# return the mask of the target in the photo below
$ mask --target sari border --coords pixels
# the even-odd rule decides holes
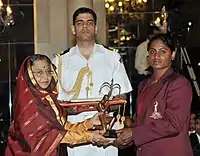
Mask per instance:
[[[61,125],[64,125],[65,121],[64,117],[60,115],[60,114],[57,107],[56,106],[54,102],[50,96],[51,95],[47,95],[45,98],[47,99],[51,107],[55,113],[56,115],[56,117],[58,121]]]
[[[27,69],[29,77],[34,86],[38,85],[37,84],[37,83],[33,75],[30,65],[30,60],[28,60],[27,65]]]

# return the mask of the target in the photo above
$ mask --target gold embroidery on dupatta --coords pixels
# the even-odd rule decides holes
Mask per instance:
[[[37,112],[32,116],[23,124],[23,129],[25,127],[38,116],[38,113]]]
[[[63,125],[65,121],[63,117],[62,116],[60,121],[60,117],[59,112],[58,110],[54,103],[54,102],[50,96],[51,95],[47,95],[45,98],[47,99],[50,104],[56,115],[57,119],[61,125]],[[33,75],[32,71],[30,67],[30,61],[28,61],[27,67],[29,78],[30,76],[30,79],[34,86],[36,86],[37,83]],[[54,70],[52,65],[50,65],[51,69],[53,72],[52,76],[55,81],[56,83],[57,81],[57,77],[55,71],[56,70]],[[43,90],[39,90],[40,92],[44,94],[48,93],[47,91]],[[56,92],[55,90],[54,93]]]
[[[27,69],[29,77],[34,86],[36,86],[37,83],[33,75],[30,64],[30,59],[27,63]]]
[[[65,121],[64,117],[62,116],[60,116],[59,112],[54,102],[50,96],[51,95],[47,95],[45,98],[47,99],[50,105],[54,111],[56,115],[56,117],[58,121],[61,125],[64,125]]]
[[[23,94],[25,95],[29,90],[29,88],[27,88],[25,89]]]
[[[42,138],[33,150],[32,154],[33,153],[36,152],[40,147],[44,141],[47,137],[47,135],[43,136]]]
[[[24,107],[23,113],[31,104],[32,104],[34,100],[30,100]]]
[[[39,131],[47,125],[44,124],[42,125],[40,125],[33,133],[29,134],[29,138],[28,136],[29,139],[32,137]],[[50,122],[45,122],[48,123]]]
[[[45,156],[49,156],[57,146],[58,142],[59,144],[62,138],[63,138],[63,134],[59,133],[61,134],[58,134],[55,140],[50,147],[46,153]]]
[[[63,116],[61,117],[60,118],[59,112],[55,104],[50,95],[48,95],[45,97],[54,111],[56,115],[56,117],[59,123],[62,125],[64,124],[65,120]],[[63,135],[62,134],[58,134],[58,135],[51,146],[50,147],[46,153],[45,156],[49,156],[57,146],[57,145],[63,137]],[[33,75],[30,65],[30,59],[27,64],[27,69],[29,77],[33,85],[36,86],[37,84],[37,83]],[[48,135],[45,135],[36,146],[34,150],[35,151],[37,151],[40,147],[47,136]],[[30,119],[26,121],[23,127],[27,126],[38,114],[37,112],[36,114],[29,118]],[[53,74],[52,76],[56,83],[57,81],[57,76],[54,69],[53,68],[52,64],[51,67],[50,65],[52,72],[53,70]],[[40,92],[44,94],[48,93],[48,92],[43,90],[39,90]],[[42,128],[41,125],[38,129]],[[35,134],[30,134],[30,136],[34,135]],[[55,90],[54,93],[56,92]],[[30,102],[29,103],[30,105]]]

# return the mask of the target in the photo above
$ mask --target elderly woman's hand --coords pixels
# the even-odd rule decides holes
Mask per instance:
[[[104,131],[102,130],[99,130],[92,132],[92,141],[91,141],[94,145],[101,146],[107,146],[110,142],[108,139],[101,135],[105,134],[104,133]]]

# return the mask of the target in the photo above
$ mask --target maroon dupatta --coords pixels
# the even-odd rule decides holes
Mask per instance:
[[[23,63],[21,67],[17,78],[17,82],[15,95],[14,100],[14,119],[10,127],[9,132],[8,139],[8,143],[5,154],[7,156],[51,156],[62,155],[64,156],[68,154],[65,153],[66,147],[64,147],[64,153],[58,153],[59,149],[60,143],[64,136],[66,132],[63,127],[63,118],[59,115],[63,112],[55,102],[56,95],[55,88],[55,79],[53,79],[48,89],[48,91],[40,90],[37,86],[33,77],[32,73],[30,69],[30,58],[27,58]]]

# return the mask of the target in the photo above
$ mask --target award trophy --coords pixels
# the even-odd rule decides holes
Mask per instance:
[[[108,138],[116,138],[116,135],[115,130],[111,129],[114,127],[116,119],[117,119],[118,122],[120,118],[120,115],[119,118],[111,117],[112,119],[112,121],[110,120],[108,116],[109,108],[111,106],[117,105],[119,106],[124,105],[124,109],[127,102],[126,100],[120,99],[111,99],[113,91],[115,91],[115,95],[120,95],[121,91],[121,88],[119,84],[114,84],[113,80],[112,78],[111,83],[105,82],[101,85],[99,92],[102,93],[103,89],[107,89],[107,94],[104,94],[103,98],[96,100],[92,100],[88,99],[82,100],[77,99],[77,101],[59,101],[59,104],[67,109],[73,109],[72,115],[75,115],[83,112],[94,111],[102,112],[102,116],[101,114],[99,117],[101,124],[101,125],[93,127],[95,128],[90,130],[103,130],[104,132],[104,136]],[[120,110],[119,108],[118,112]]]
[[[118,95],[120,95],[121,89],[120,85],[116,83],[116,84],[113,83],[113,79],[112,78],[110,85],[108,82],[104,82],[101,87],[99,92],[101,93],[102,89],[106,87],[107,87],[109,91],[108,90],[108,94],[105,94],[100,102],[97,103],[96,107],[98,112],[102,112],[102,113],[99,117],[100,122],[104,132],[104,136],[110,138],[116,138],[116,135],[115,130],[113,130],[109,129],[106,121],[106,117],[107,111],[109,107],[109,103],[108,105],[110,99],[112,95],[112,93],[114,89],[118,90]]]

